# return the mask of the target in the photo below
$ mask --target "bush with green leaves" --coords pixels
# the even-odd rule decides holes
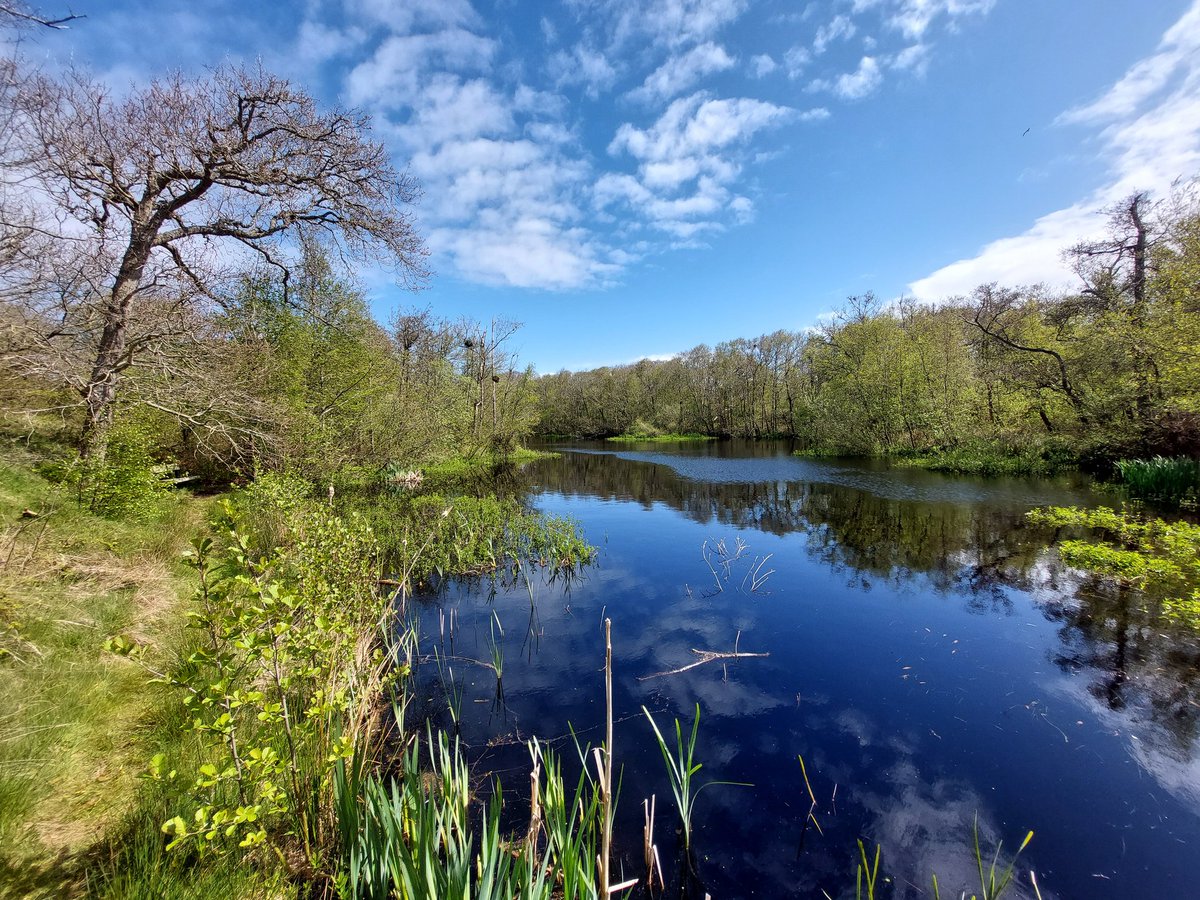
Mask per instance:
[[[377,542],[359,517],[340,517],[321,507],[294,513],[289,519],[289,541],[269,556],[257,554],[234,505],[224,502],[212,536],[196,540],[188,559],[199,575],[199,586],[188,623],[202,634],[199,646],[167,680],[181,690],[193,730],[207,741],[208,758],[193,771],[174,774],[191,781],[191,805],[162,825],[174,848],[189,845],[225,850],[266,845],[284,856],[299,854],[315,867],[334,836],[329,822],[335,765],[354,754],[357,743],[371,740],[371,722],[382,694],[408,673],[408,645],[387,639],[393,632],[390,600],[377,591]]]
[[[115,423],[107,435],[103,446],[92,454],[52,468],[46,474],[60,479],[75,492],[79,501],[88,511],[106,518],[146,522],[162,513],[171,493],[173,466],[157,460],[152,449],[158,444],[158,432],[143,421],[134,420]]]

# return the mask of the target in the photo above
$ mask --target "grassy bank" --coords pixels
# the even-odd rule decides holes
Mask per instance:
[[[890,458],[898,465],[917,467],[939,472],[984,477],[1050,477],[1075,468],[1076,460],[1066,448],[1049,446],[1045,447],[1015,448],[992,445],[971,445],[911,454],[898,454]]]
[[[696,433],[629,433],[605,438],[606,442],[621,443],[663,443],[702,442],[718,440],[715,436]]]
[[[153,515],[140,522],[106,520],[82,510],[69,493],[34,473],[27,462],[0,461],[0,668],[7,698],[0,748],[0,897],[137,896],[132,890],[110,891],[96,863],[107,854],[135,852],[129,829],[142,807],[142,773],[163,742],[179,744],[178,737],[170,736],[168,701],[164,687],[149,682],[144,668],[106,649],[121,639],[135,641],[147,666],[170,665],[183,641],[184,604],[193,587],[194,577],[178,560],[189,535],[202,527],[208,503],[179,495],[169,500]],[[222,892],[229,897],[261,895],[258,876],[230,871],[221,878]],[[172,888],[163,882],[144,896],[172,896]],[[175,887],[207,883],[191,874]],[[161,844],[156,822],[154,843]]]

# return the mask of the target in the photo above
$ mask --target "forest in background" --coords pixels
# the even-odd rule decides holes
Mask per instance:
[[[984,447],[1001,454],[1040,453],[1102,467],[1124,456],[1195,454],[1200,450],[1200,216],[1194,184],[1181,184],[1171,196],[1156,200],[1140,192],[1109,210],[1106,236],[1065,250],[1079,281],[1077,290],[1057,294],[1040,287],[979,286],[971,295],[926,305],[907,298],[887,305],[871,294],[850,298],[829,322],[806,331],[783,331],[691,349],[668,360],[540,376],[534,383],[540,402],[540,433],[581,437],[667,433],[791,438],[809,452],[863,455],[941,452]]]

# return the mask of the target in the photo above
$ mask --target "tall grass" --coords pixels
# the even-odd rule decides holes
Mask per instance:
[[[1187,501],[1195,502],[1200,496],[1200,459],[1185,457],[1168,458],[1157,456],[1147,460],[1121,460],[1115,464],[1125,486],[1134,497],[1179,505]]]

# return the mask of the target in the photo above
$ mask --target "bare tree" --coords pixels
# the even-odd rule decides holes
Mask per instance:
[[[250,251],[286,275],[302,239],[324,239],[345,256],[391,265],[408,284],[424,278],[425,249],[405,208],[419,193],[412,178],[393,169],[382,145],[370,139],[366,117],[341,110],[321,112],[309,95],[264,70],[224,66],[197,80],[174,74],[118,99],[101,83],[75,71],[60,79],[35,75],[17,90],[15,127],[20,153],[7,161],[23,187],[41,200],[37,230],[59,255],[71,258],[72,290],[64,293],[54,279],[42,283],[41,310],[31,314],[41,326],[42,351],[26,348],[25,362],[51,359],[50,346],[70,345],[73,355],[87,354],[87,370],[62,379],[77,389],[86,413],[80,443],[85,454],[105,433],[122,376],[155,341],[187,334],[191,315],[218,296],[226,275],[245,264],[237,250]],[[28,220],[0,223],[5,235],[30,226]],[[144,311],[152,309],[151,328],[142,328]]]
[[[0,2],[0,25],[12,24],[18,26],[39,26],[54,29],[65,29],[70,23],[85,16],[68,13],[56,16],[50,16],[42,13],[25,3],[17,2]]]

